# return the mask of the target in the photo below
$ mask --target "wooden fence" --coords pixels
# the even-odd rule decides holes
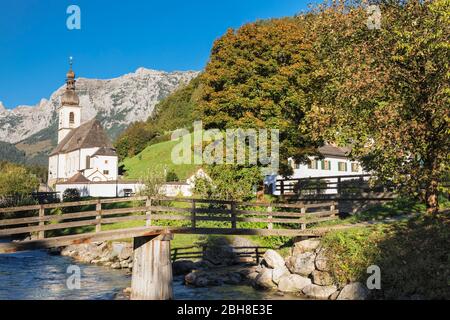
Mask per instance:
[[[348,195],[368,193],[391,192],[395,189],[391,186],[370,186],[368,182],[371,176],[370,174],[365,174],[361,175],[331,176],[308,178],[296,178],[278,179],[276,182],[276,190],[282,195],[290,196],[307,195],[337,194],[341,195],[346,194]]]
[[[305,230],[309,225],[337,218],[336,201],[312,204],[252,203],[200,199],[129,197],[127,198],[103,199],[63,203],[46,204],[9,208],[0,208],[0,237],[5,236],[29,234],[36,234],[38,239],[43,239],[70,234],[70,229],[77,234],[102,232],[105,227],[107,231],[114,229],[114,224],[122,223],[119,227],[124,229],[137,227],[140,222],[143,227],[160,226],[166,226],[169,231],[185,233],[226,234],[283,234],[282,230],[287,230],[286,234],[294,234],[296,230]],[[261,228],[270,232],[258,232]]]
[[[262,257],[266,251],[270,247],[252,246],[220,246],[204,244],[202,245],[175,248],[171,249],[171,253],[172,263],[178,260],[191,259],[207,259],[207,250],[211,250],[222,249],[231,250],[233,255],[238,259],[245,259],[250,258],[254,262],[259,263]]]

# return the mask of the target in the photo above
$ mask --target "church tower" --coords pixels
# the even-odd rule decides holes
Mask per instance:
[[[72,69],[72,57],[70,60],[70,68],[66,76],[66,89],[61,99],[61,104],[57,111],[58,111],[59,120],[58,133],[58,144],[74,129],[79,127],[81,123],[81,108],[79,104],[79,100],[78,96],[75,91],[75,74]]]

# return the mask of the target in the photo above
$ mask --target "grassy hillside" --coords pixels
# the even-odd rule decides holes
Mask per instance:
[[[0,141],[0,160],[8,161],[16,163],[24,163],[25,161],[25,152],[22,151],[12,144],[5,142]]]
[[[172,148],[179,142],[175,141],[167,141],[149,146],[136,156],[130,158],[126,158],[123,162],[124,167],[126,171],[126,179],[138,179],[146,175],[149,169],[157,168],[158,167],[162,169],[166,168],[168,173],[170,171],[174,171],[180,180],[184,180],[194,173],[199,166],[193,164],[191,165],[174,165],[171,159]]]

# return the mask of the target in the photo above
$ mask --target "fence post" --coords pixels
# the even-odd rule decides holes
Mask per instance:
[[[306,208],[304,205],[301,209],[301,213],[303,217],[301,218],[306,219]],[[306,228],[306,223],[302,223],[301,226],[301,230],[305,230]]]
[[[45,209],[43,205],[41,205],[39,209],[39,218],[40,220],[44,218],[45,216]],[[38,238],[39,239],[44,239],[45,237],[45,231],[39,231]],[[39,221],[39,225],[40,227],[45,226],[45,221]]]
[[[202,245],[202,259],[204,260],[206,259],[207,245]]]
[[[268,224],[268,229],[271,230],[273,229],[273,223],[271,222],[273,217],[271,214],[272,210],[272,208],[270,205],[267,210],[269,213],[268,218],[270,222]]]
[[[96,233],[100,232],[101,230],[101,215],[102,205],[100,200],[97,200],[96,209],[97,214],[96,219],[97,223],[96,224]]]
[[[175,262],[177,258],[178,248],[174,248],[176,249],[173,249],[172,259],[172,263]]]
[[[192,207],[191,214],[192,228],[196,229],[196,204],[195,200],[192,200]]]
[[[336,206],[336,202],[332,202],[332,205],[330,207],[330,211],[332,212],[331,216],[333,217],[337,214],[335,214]]]
[[[338,195],[340,195],[342,190],[341,189],[341,177],[338,177],[337,180],[337,191]]]
[[[152,199],[149,197],[147,197],[146,204],[147,211],[146,212],[146,225],[147,227],[152,225],[152,221],[151,217],[152,213],[151,209],[152,203]]]
[[[231,207],[231,213],[232,225],[232,229],[236,229],[237,228],[236,219],[236,203],[233,201],[232,200]]]
[[[284,195],[284,180],[281,180],[280,183],[280,195]]]
[[[259,265],[260,261],[259,252],[259,248],[257,247],[255,247],[255,251],[256,259],[257,264]]]

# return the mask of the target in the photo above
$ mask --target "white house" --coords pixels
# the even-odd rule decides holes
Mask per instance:
[[[59,192],[63,193],[68,188],[77,188],[83,196],[105,197],[118,196],[136,192],[137,184],[132,182],[119,181],[118,172],[118,157],[112,144],[99,121],[95,118],[82,124],[81,119],[82,108],[79,104],[79,99],[75,89],[75,75],[71,67],[67,74],[66,89],[61,99],[61,105],[57,110],[59,119],[58,124],[58,145],[51,153],[49,157],[48,184],[53,187]]]
[[[351,148],[341,148],[328,144],[318,149],[319,153],[324,157],[321,161],[315,157],[309,157],[309,164],[296,163],[291,157],[288,161],[293,170],[293,174],[289,178],[295,179],[308,178],[314,178],[338,176],[347,176],[368,174],[363,169],[360,162],[351,160],[348,156]],[[264,184],[269,192],[275,195],[279,195],[281,193],[276,190],[277,180],[279,179],[283,179],[283,177],[279,175],[271,175],[265,177]],[[337,179],[333,178],[327,180],[330,182],[336,182]],[[333,191],[326,190],[328,191],[325,193],[333,193]]]

